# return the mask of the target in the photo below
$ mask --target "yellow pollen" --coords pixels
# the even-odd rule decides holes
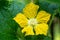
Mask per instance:
[[[37,24],[37,20],[35,18],[31,18],[33,19],[28,20],[28,25],[33,25],[33,26]]]

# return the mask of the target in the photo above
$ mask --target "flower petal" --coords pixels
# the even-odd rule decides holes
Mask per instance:
[[[28,20],[22,13],[18,13],[16,16],[15,18],[14,16],[14,20],[22,27],[24,27],[28,25]]]
[[[32,26],[26,26],[28,27],[24,27],[22,30],[22,33],[26,32],[25,33],[26,37],[28,35],[34,35],[33,28]]]
[[[36,35],[42,34],[47,35],[48,25],[44,23],[40,24],[37,24],[34,28],[34,29],[36,33]]]
[[[39,24],[40,23],[47,23],[49,20],[51,15],[48,13],[44,11],[40,11],[37,16],[36,18]]]
[[[39,6],[34,4],[35,3],[30,2],[32,3],[27,4],[23,10],[23,12],[26,16],[28,18],[34,18],[36,16],[38,8],[39,8]]]

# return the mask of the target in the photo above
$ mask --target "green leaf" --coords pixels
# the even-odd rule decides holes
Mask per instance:
[[[45,0],[51,2],[58,4],[60,4],[60,0],[55,1],[57,0]]]
[[[52,3],[47,1],[41,1],[39,0],[38,6],[39,5],[40,6],[39,10],[44,10],[52,14],[54,14],[54,11],[58,9],[58,5],[56,3]]]
[[[5,9],[5,7],[8,7],[9,3],[7,0],[0,0],[0,10],[3,9]]]
[[[43,40],[52,40],[50,37],[46,36]]]
[[[13,19],[17,13],[21,12],[25,4],[18,2],[14,1],[13,0],[9,6],[9,7],[8,9],[6,6],[7,10],[3,9],[0,11],[0,40],[18,40],[17,35],[17,30],[19,26]]]
[[[18,27],[17,32],[17,37],[22,40],[25,40],[25,36],[21,31],[21,29],[22,28]]]
[[[36,40],[34,35],[29,35],[24,37],[26,38],[24,39],[29,40],[34,40],[35,39]]]
[[[11,19],[10,15],[7,14],[10,13],[4,10],[3,9],[0,13],[0,40],[17,40],[16,33],[17,26],[16,26],[14,21]]]
[[[55,1],[57,0],[47,0],[48,2],[57,4],[59,7],[58,6],[58,11],[60,11],[60,0]],[[57,17],[60,17],[60,12],[58,12]],[[54,6],[53,5],[53,7],[54,7]]]

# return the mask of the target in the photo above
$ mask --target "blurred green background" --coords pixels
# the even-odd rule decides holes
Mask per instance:
[[[13,19],[13,16],[14,18],[16,14],[20,12],[22,12],[22,10],[25,6],[27,4],[32,1],[30,0],[0,0],[0,40],[19,40],[19,38],[17,36],[17,30],[19,26]],[[51,39],[48,37],[47,37],[43,40],[59,40],[60,34],[59,30],[60,28],[60,0],[33,0],[35,4],[39,5],[40,6],[39,10],[41,10],[41,9],[51,13],[52,17],[54,14],[55,9],[57,11],[56,14],[53,19],[51,25],[50,30],[51,28],[51,32],[52,38]],[[21,40],[21,39],[20,38],[20,40]]]

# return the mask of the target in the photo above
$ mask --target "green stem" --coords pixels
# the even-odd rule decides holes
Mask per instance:
[[[54,13],[50,21],[49,26],[50,27],[51,27],[52,21],[53,21],[56,14],[57,13]]]
[[[53,12],[55,13],[53,14],[49,24],[49,27],[51,27],[52,21],[53,21],[55,16],[57,13],[58,11],[59,13],[59,9],[57,9]]]
[[[56,14],[57,14],[55,10],[54,14],[53,14],[49,24],[48,36],[52,37],[51,34],[51,30],[50,32],[51,29],[50,28],[52,23],[54,19]]]

